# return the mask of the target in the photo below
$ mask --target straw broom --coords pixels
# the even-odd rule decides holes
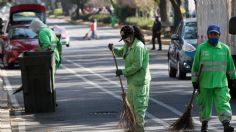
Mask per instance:
[[[123,105],[123,109],[121,114],[121,118],[119,122],[119,127],[123,128],[126,130],[124,131],[135,132],[136,128],[137,128],[137,124],[136,120],[135,115],[132,108],[131,107],[128,101],[126,94],[124,90],[123,84],[120,75],[119,77],[118,75],[121,86],[122,93]],[[118,66],[115,55],[114,54],[113,50],[112,49],[112,53],[114,60],[117,71],[118,70]]]
[[[182,129],[183,130],[192,130],[194,129],[194,125],[192,117],[192,111],[193,105],[192,105],[194,97],[196,90],[197,89],[194,89],[189,103],[187,107],[187,108],[182,116],[172,124],[170,126],[170,130],[174,131],[178,131]],[[198,81],[200,74],[202,70],[202,66],[203,67],[201,63],[200,68],[198,72],[198,76],[197,81]]]

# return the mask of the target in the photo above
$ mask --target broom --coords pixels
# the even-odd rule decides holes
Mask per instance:
[[[121,118],[119,122],[119,127],[126,129],[124,130],[126,131],[135,132],[135,131],[137,127],[137,125],[135,115],[132,108],[131,107],[128,101],[126,94],[124,90],[123,84],[120,75],[119,77],[118,75],[121,86],[122,93],[123,105],[123,109],[121,114]],[[112,53],[114,60],[117,71],[118,70],[118,66],[115,55],[114,54],[113,50],[112,49]]]
[[[170,130],[174,131],[178,131],[182,129],[185,130],[193,130],[194,128],[192,116],[192,109],[193,105],[192,105],[194,97],[194,95],[196,91],[196,89],[194,89],[189,103],[187,107],[187,108],[182,116],[172,124],[170,126]],[[202,70],[202,66],[203,67],[201,63],[200,68],[198,72],[198,76],[197,81],[198,81],[200,74]]]
[[[13,95],[23,90],[23,85],[20,86],[20,87],[15,90],[12,94]]]

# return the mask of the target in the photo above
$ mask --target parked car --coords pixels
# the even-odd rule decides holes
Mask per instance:
[[[169,76],[172,77],[176,77],[179,79],[185,79],[186,77],[186,73],[190,73],[191,71],[192,64],[196,48],[197,48],[197,25],[196,18],[186,18],[188,19],[184,19],[178,26],[175,32],[172,34],[168,52],[168,68]]]
[[[56,26],[52,26],[51,28],[55,33],[56,35],[60,40],[62,44],[62,45],[66,45],[68,48],[70,45],[70,38],[68,33],[65,28],[61,26],[55,25]]]
[[[0,58],[3,65],[3,67],[13,67],[14,65],[19,63],[19,59],[18,57],[24,52],[36,49],[37,47],[38,49],[38,38],[36,33],[34,33],[30,27],[26,25],[19,25],[15,26],[11,26],[9,29],[8,33],[4,33],[4,34],[0,36]]]
[[[9,18],[5,24],[4,28],[2,29],[6,32],[8,32],[9,28],[12,26],[17,25],[21,25],[26,24],[24,25],[30,24],[33,19],[37,18],[44,22],[45,24],[46,20],[46,10],[45,6],[38,4],[19,4],[21,5],[16,5],[11,7],[10,10]]]

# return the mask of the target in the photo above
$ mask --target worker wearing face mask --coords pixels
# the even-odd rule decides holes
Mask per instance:
[[[200,108],[200,120],[202,123],[201,132],[208,132],[208,123],[211,115],[213,102],[215,103],[216,111],[220,121],[224,127],[224,132],[233,132],[234,128],[230,125],[230,121],[232,116],[232,112],[231,107],[229,102],[231,97],[230,97],[227,79],[226,74],[229,74],[230,79],[235,80],[236,76],[234,63],[231,55],[229,47],[225,44],[219,41],[220,35],[220,26],[212,25],[208,27],[207,34],[208,40],[199,45],[196,52],[192,68],[192,82],[194,89],[200,91],[196,98],[197,103]],[[202,69],[200,75],[197,75],[201,65]]]
[[[148,50],[145,46],[144,36],[143,35],[138,27],[131,25],[127,25],[122,27],[120,32],[121,38],[120,42],[122,40],[123,40],[125,44],[120,48],[116,48],[118,47],[113,48],[113,44],[109,44],[108,47],[111,50],[113,50],[116,56],[121,57],[125,60],[125,68],[121,70],[121,69],[116,70],[116,74],[117,76],[124,75],[127,79],[128,88],[128,92],[127,97],[130,105],[134,112],[138,124],[135,132],[144,132],[144,123],[145,113],[147,109],[148,105],[149,93],[150,81],[151,79],[149,67],[149,54]]]

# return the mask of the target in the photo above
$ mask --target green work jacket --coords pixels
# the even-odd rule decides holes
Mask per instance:
[[[49,47],[52,47],[54,52],[56,64],[56,68],[58,68],[60,64],[61,60],[61,56],[62,46],[55,34],[52,30],[47,27],[42,27],[39,32],[39,37],[38,35],[40,48],[45,49],[49,49]]]
[[[149,53],[147,49],[141,41],[137,39],[135,39],[131,47],[128,47],[126,43],[122,48],[114,48],[114,52],[116,56],[123,57],[123,58],[125,61],[125,69],[122,70],[123,74],[127,79],[128,86],[129,84],[138,85],[144,85],[148,83],[151,79],[149,67]]]
[[[198,78],[198,72],[201,64],[202,66],[202,71],[199,77],[199,81],[201,89],[202,88],[212,88],[227,87],[228,85],[226,74],[228,74],[231,80],[232,79],[236,79],[236,76],[234,63],[231,55],[229,47],[225,44],[221,42],[218,42],[218,43],[215,47],[211,45],[206,41],[205,42],[199,45],[196,51],[192,67],[192,82],[196,82]]]

